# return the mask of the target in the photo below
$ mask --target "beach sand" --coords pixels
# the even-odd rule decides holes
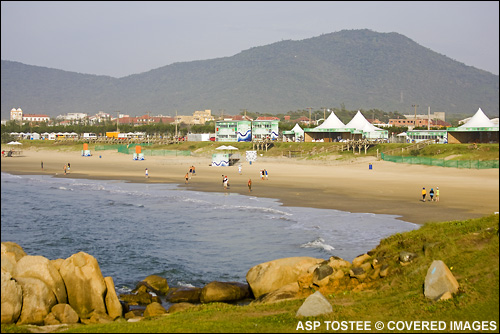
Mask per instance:
[[[345,162],[323,162],[298,160],[287,158],[273,158],[259,157],[251,166],[247,161],[242,161],[242,175],[238,174],[238,166],[211,167],[211,157],[159,156],[146,156],[144,161],[133,161],[132,156],[112,151],[96,151],[89,157],[83,157],[79,151],[68,151],[45,149],[25,149],[21,157],[1,157],[1,171],[13,174],[45,174],[57,177],[117,180],[126,180],[132,182],[163,183],[177,183],[181,188],[206,192],[224,192],[278,199],[283,205],[332,209],[344,211],[396,215],[402,220],[418,224],[454,220],[462,220],[485,216],[499,211],[499,169],[478,170],[403,164],[379,161],[372,157],[361,157]],[[421,191],[424,186],[428,193],[431,188],[440,188],[440,201],[436,202],[422,201]],[[185,184],[185,175],[193,164],[196,168],[196,174]],[[230,188],[225,191],[222,185],[222,175],[228,175]],[[269,180],[261,180],[259,174],[260,169],[267,169]],[[69,173],[65,176],[63,168],[68,162],[72,165]],[[252,192],[248,191],[247,182],[250,177],[252,181]],[[149,172],[149,178],[144,177],[146,167]]]

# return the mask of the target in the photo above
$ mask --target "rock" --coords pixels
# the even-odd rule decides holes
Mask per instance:
[[[120,299],[125,302],[131,305],[147,305],[153,302],[152,297],[148,292],[140,291],[135,294],[120,294]]]
[[[100,311],[95,311],[91,313],[90,318],[81,319],[81,322],[87,325],[92,324],[102,324],[109,323],[113,322],[113,320],[107,313]]]
[[[12,278],[11,273],[7,271],[2,267],[1,270],[1,324],[11,324],[16,323],[21,313],[22,305],[22,290],[21,285]],[[3,242],[2,247],[3,249]]]
[[[41,280],[49,287],[56,297],[58,303],[67,303],[67,296],[65,284],[58,270],[54,266],[50,260],[42,256],[34,256],[26,255],[17,262],[12,275],[17,279],[21,277],[32,278],[36,278]]]
[[[172,288],[166,298],[168,302],[175,303],[179,303],[183,302],[190,303],[199,303],[200,301],[201,288],[195,287],[183,287],[179,288]]]
[[[292,257],[288,258],[284,258],[271,261],[260,264],[253,267],[249,270],[246,276],[247,281],[254,296],[257,298],[262,295],[278,289],[283,286],[292,283],[297,282],[298,277],[312,269],[313,270],[325,260],[309,257]]]
[[[167,313],[166,309],[159,303],[157,302],[152,302],[151,304],[147,305],[147,306],[143,314],[144,318],[157,316],[162,315]]]
[[[92,256],[83,252],[79,252],[64,260],[61,265],[60,272],[66,286],[69,304],[77,313],[81,320],[89,318],[94,312],[100,312],[106,315],[106,308],[104,300],[106,289],[106,284],[96,259]]]
[[[323,264],[316,268],[313,273],[313,278],[312,283],[318,286],[323,286],[327,284],[329,280],[329,276],[333,273],[333,268],[327,264]]]
[[[16,278],[22,289],[23,299],[21,313],[19,318],[16,324],[24,324],[43,325],[45,317],[50,313],[52,307],[57,304],[57,300],[53,292],[45,282],[37,278],[25,277]]]
[[[402,264],[410,262],[415,258],[417,257],[417,254],[415,253],[405,251],[401,251],[399,255],[399,259]]]
[[[390,268],[388,264],[385,264],[380,267],[380,274],[379,274],[381,278],[382,278],[386,277],[389,273]]]
[[[361,283],[367,276],[367,274],[365,271],[362,267],[352,267],[349,273],[350,275],[350,277],[358,279]]]
[[[219,302],[224,302],[235,301],[247,298],[250,296],[249,288],[248,284],[246,284],[235,282],[223,282],[213,281],[204,286],[201,290],[200,297],[200,303]]]
[[[15,262],[19,261],[21,258],[27,255],[24,251],[23,248],[16,243],[12,242],[1,242],[0,255],[5,255],[12,258]]]
[[[168,294],[169,290],[169,286],[166,278],[161,277],[157,275],[150,275],[143,280],[147,285],[154,289],[154,293],[165,296]]]
[[[297,312],[295,317],[304,317],[317,316],[333,312],[333,309],[329,301],[318,291],[307,298]]]
[[[108,315],[113,319],[123,316],[123,309],[121,304],[116,293],[115,286],[112,277],[105,277],[104,279],[106,286],[105,303]]]
[[[424,289],[424,295],[428,298],[434,300],[438,300],[441,296],[447,292],[451,294],[458,292],[459,285],[455,278],[444,262],[440,260],[434,260],[428,270],[425,278]]]
[[[361,264],[371,258],[370,257],[368,254],[363,254],[355,258],[352,262],[352,266],[355,267],[359,267]]]
[[[260,296],[258,300],[251,303],[272,303],[281,301],[300,298],[298,294],[299,294],[299,287],[298,283],[291,283],[284,286],[267,294]]]
[[[79,319],[78,315],[72,307],[68,304],[58,304],[54,306],[53,306],[49,315],[53,314],[55,321],[56,319],[58,323],[67,324],[73,324],[78,323]]]
[[[338,257],[333,256],[331,257],[330,257],[328,261],[328,265],[334,269],[350,268],[352,265],[351,263],[342,259]]]

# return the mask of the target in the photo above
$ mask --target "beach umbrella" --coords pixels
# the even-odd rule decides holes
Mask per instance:
[[[217,146],[216,150],[226,150],[227,148],[227,146],[223,145],[218,147]]]
[[[227,145],[226,150],[238,150],[238,148],[232,146],[228,146]]]
[[[8,143],[6,144],[8,145],[22,145],[22,143],[16,141],[12,141]]]

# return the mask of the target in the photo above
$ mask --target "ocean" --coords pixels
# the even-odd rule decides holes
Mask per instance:
[[[280,258],[306,256],[327,259],[331,256],[337,256],[349,261],[377,246],[381,239],[390,235],[419,228],[419,225],[398,220],[398,216],[345,212],[337,210],[282,206],[278,200],[223,192],[208,193],[186,190],[173,184],[154,184],[63,178],[41,175],[16,175],[1,173],[1,241],[11,241],[19,244],[28,255],[41,255],[49,259],[66,258],[81,251],[96,257],[103,275],[112,277],[118,294],[130,292],[138,282],[153,274],[166,278],[171,287],[189,286],[202,287],[213,280],[245,282],[248,270],[255,265]]]

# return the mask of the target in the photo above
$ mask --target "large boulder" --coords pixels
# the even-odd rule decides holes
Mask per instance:
[[[213,281],[204,286],[201,290],[200,297],[201,303],[218,302],[226,302],[235,301],[247,298],[250,296],[249,288],[248,284],[246,284],[235,282],[223,282]]]
[[[81,319],[87,319],[91,317],[94,312],[106,313],[106,308],[104,299],[106,291],[106,284],[96,259],[92,256],[83,252],[79,252],[64,260],[65,261],[61,264],[60,273],[67,287],[68,302],[77,313]]]
[[[53,306],[50,313],[45,319],[45,325],[58,324],[73,324],[78,323],[79,319],[78,315],[69,304],[58,304]]]
[[[284,258],[271,261],[260,264],[253,267],[247,273],[246,278],[255,297],[257,298],[264,294],[268,293],[288,284],[296,282],[299,277],[304,273],[308,272],[312,273],[317,266],[325,260],[309,257],[291,257],[289,258]]]
[[[12,278],[11,274],[2,267],[1,270],[1,324],[11,324],[17,322],[18,319],[21,313],[22,303],[22,289],[20,285]]]
[[[188,303],[199,303],[200,301],[201,288],[197,287],[182,287],[178,288],[172,288],[166,297],[167,301],[174,303],[179,303],[183,302]]]
[[[50,313],[52,307],[57,304],[57,299],[51,288],[43,281],[37,278],[27,277],[19,277],[16,279],[21,286],[23,293],[23,301],[21,313],[17,324],[24,324],[43,325],[45,317]]]
[[[105,277],[104,279],[106,286],[106,290],[105,303],[108,315],[112,318],[115,319],[122,316],[123,312],[123,309],[121,304],[116,293],[114,282],[112,277]]]
[[[145,310],[144,311],[144,315],[143,313],[144,318],[153,317],[166,314],[167,312],[166,310],[160,303],[156,302],[152,302],[151,304],[147,305]]]
[[[17,279],[21,277],[32,278],[36,278],[44,282],[52,291],[56,297],[58,303],[67,303],[67,297],[65,284],[58,270],[54,266],[50,260],[42,256],[36,256],[26,255],[19,260],[14,268],[13,276]]]
[[[13,242],[1,242],[1,252],[0,250],[1,258],[1,267],[7,271],[12,273],[15,265],[21,258],[27,255],[22,248],[17,244]]]
[[[332,306],[328,300],[317,290],[315,293],[306,298],[306,299],[302,305],[298,310],[295,317],[302,317],[300,316],[307,317],[318,316],[326,314],[333,312]]]
[[[153,290],[156,294],[165,296],[168,294],[169,290],[169,286],[167,280],[167,279],[157,275],[150,275],[143,280],[144,283]]]
[[[428,270],[425,278],[424,289],[424,295],[428,298],[434,300],[439,300],[444,294],[448,292],[452,294],[458,292],[459,285],[457,281],[449,269],[443,261],[439,260],[434,260]]]

